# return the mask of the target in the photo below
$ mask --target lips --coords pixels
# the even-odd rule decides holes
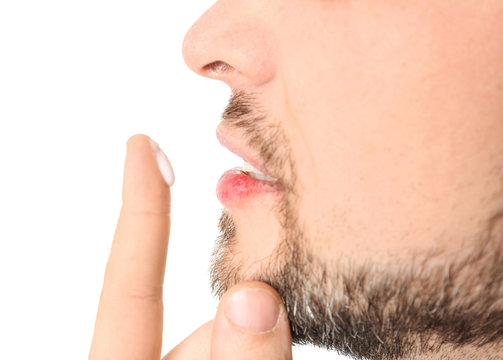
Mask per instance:
[[[217,137],[221,144],[235,154],[241,157],[246,162],[242,168],[236,168],[226,171],[219,180],[217,186],[217,197],[223,205],[229,208],[235,208],[243,205],[245,201],[260,195],[271,194],[276,194],[283,190],[279,181],[266,172],[265,167],[260,165],[259,161],[245,153],[245,151],[234,142],[232,142],[228,136],[224,135],[224,130],[221,123],[216,132]]]
[[[262,174],[269,178],[268,181],[276,178],[266,170],[264,165],[253,157],[247,154],[244,149],[240,147],[237,143],[232,141],[229,136],[225,135],[225,131],[222,122],[217,128],[216,132],[216,136],[222,146],[226,147],[230,151],[243,159],[245,163],[245,169],[242,170],[246,171],[253,172],[253,170]],[[249,168],[250,165],[253,168]]]
[[[243,172],[234,170],[230,170],[225,172],[219,180],[217,186],[217,197],[222,204],[228,208],[238,208],[246,204],[246,200],[250,200],[259,196],[267,194],[272,195],[280,193],[282,188],[277,182],[273,182],[256,179]]]

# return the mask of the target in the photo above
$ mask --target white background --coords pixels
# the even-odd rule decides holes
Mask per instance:
[[[105,266],[121,203],[122,170],[128,136],[143,132],[158,142],[172,161],[176,179],[172,192],[172,225],[165,284],[165,325],[163,354],[213,316],[217,305],[209,290],[208,264],[217,232],[217,222],[221,208],[215,196],[216,181],[224,170],[241,164],[239,158],[221,147],[215,137],[215,130],[231,93],[226,85],[194,75],[185,65],[181,53],[182,41],[187,30],[214,1],[202,0],[187,1],[41,0],[2,0],[0,6],[0,359],[87,359]],[[306,347],[294,349],[294,359],[343,359],[334,353]]]

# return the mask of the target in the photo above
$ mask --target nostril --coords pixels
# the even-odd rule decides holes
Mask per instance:
[[[208,72],[214,75],[220,75],[225,72],[229,72],[233,70],[232,66],[222,61],[215,61],[213,62],[208,64],[203,67],[203,72]]]

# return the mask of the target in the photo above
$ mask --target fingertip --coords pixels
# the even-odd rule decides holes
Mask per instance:
[[[153,154],[157,161],[160,172],[168,186],[173,186],[175,180],[174,173],[172,166],[168,158],[164,152],[163,152],[158,143],[151,139],[150,138],[150,143]]]
[[[236,292],[227,300],[223,310],[226,317],[232,325],[242,330],[259,333],[264,332],[271,331],[277,326],[280,312],[280,305],[275,298],[269,291],[257,287],[252,289],[246,289]]]
[[[148,144],[149,145],[153,155],[157,162],[159,170],[162,176],[165,181],[170,187],[173,186],[175,178],[173,169],[170,160],[160,147],[159,144],[147,135],[143,134],[136,134],[127,139],[127,152],[134,151],[138,148],[144,147]]]
[[[265,358],[286,359],[291,359],[291,337],[288,318],[283,302],[277,291],[266,283],[255,281],[246,281],[238,284],[231,288],[223,297],[216,314],[212,337],[212,354],[214,358],[225,359]],[[232,339],[232,343],[230,343],[224,339]]]
[[[127,141],[127,149],[129,150],[130,147],[134,147],[139,145],[140,144],[144,143],[148,143],[151,139],[148,135],[140,133],[138,133],[129,137]]]
[[[169,165],[169,161],[164,154],[164,168],[161,169],[160,161],[163,161],[162,157],[159,152],[162,152],[158,146],[149,136],[142,134],[136,134],[127,139],[127,151],[124,169],[123,194],[123,207],[138,212],[158,212],[169,213],[170,209],[170,190],[168,181],[172,184],[174,180],[172,173],[171,164],[166,170],[166,161]],[[170,176],[169,171],[171,171],[171,177],[167,181],[165,177]],[[159,150],[153,148],[156,146]]]
[[[235,293],[245,290],[251,290],[255,289],[259,290],[266,291],[271,294],[271,295],[279,304],[283,304],[282,298],[276,290],[275,288],[264,282],[253,280],[244,281],[237,284],[231,287],[224,295],[221,300],[220,304],[224,304],[226,300],[230,297]]]
[[[279,324],[279,319],[285,312],[283,302],[278,292],[272,287],[266,283],[258,281],[246,281],[237,284],[228,290],[221,300],[219,309],[233,325],[246,331],[259,332],[263,332],[272,331]]]

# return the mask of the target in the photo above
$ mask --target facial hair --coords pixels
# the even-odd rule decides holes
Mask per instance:
[[[210,268],[212,291],[219,298],[232,286],[242,281],[255,280],[266,282],[279,292],[288,312],[293,344],[310,344],[332,350],[357,359],[401,359],[439,352],[444,345],[482,347],[503,341],[503,213],[494,214],[487,222],[486,227],[470,242],[472,248],[458,256],[435,250],[418,256],[413,263],[393,267],[375,263],[357,264],[337,258],[329,263],[312,252],[309,245],[321,240],[310,238],[302,227],[298,215],[299,195],[295,193],[295,166],[289,155],[287,139],[277,127],[274,133],[269,132],[269,141],[261,153],[276,164],[286,167],[282,179],[286,189],[277,208],[282,233],[280,241],[267,263],[252,272],[243,272],[241,266],[232,259],[237,242],[236,227],[230,213],[224,210],[219,222],[220,235],[217,241]],[[231,98],[229,109],[241,107],[241,115],[249,120],[253,98],[240,94]],[[261,122],[247,121],[248,135],[254,134],[255,142],[265,144],[259,139],[267,130],[259,127]]]

